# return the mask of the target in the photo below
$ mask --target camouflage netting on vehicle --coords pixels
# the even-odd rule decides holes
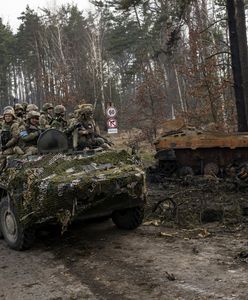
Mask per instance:
[[[18,162],[16,166],[8,168],[3,172],[0,180],[0,184],[7,187],[10,192],[10,197],[14,200],[21,221],[24,225],[39,221],[41,222],[48,218],[57,218],[65,228],[71,219],[79,212],[89,211],[96,206],[105,206],[117,204],[118,197],[122,197],[129,201],[133,198],[141,198],[145,197],[144,182],[145,178],[144,173],[137,164],[137,160],[125,151],[108,151],[86,156],[82,154],[67,155],[63,154],[52,154],[36,157],[31,160],[26,159]]]
[[[192,227],[206,223],[216,221],[225,224],[232,224],[247,221],[248,211],[248,185],[236,178],[232,178],[223,179],[214,177],[200,176],[187,176],[184,178],[165,178],[161,181],[160,185],[156,184],[151,184],[148,195],[148,200],[146,216],[147,221],[165,224],[171,226],[179,225],[185,227]]]

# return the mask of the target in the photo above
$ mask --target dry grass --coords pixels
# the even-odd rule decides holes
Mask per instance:
[[[148,142],[148,141],[142,131],[136,128],[132,128],[134,129],[126,131],[121,131],[120,130],[118,134],[113,134],[107,135],[107,138],[113,142],[114,144],[114,148],[117,149],[126,149],[130,154],[134,146],[137,151],[138,155],[141,157],[145,164],[145,165],[149,165],[154,163],[155,146]]]

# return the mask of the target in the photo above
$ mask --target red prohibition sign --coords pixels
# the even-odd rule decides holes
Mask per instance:
[[[108,128],[117,128],[117,120],[113,118],[110,118],[110,120],[109,118],[107,122]]]

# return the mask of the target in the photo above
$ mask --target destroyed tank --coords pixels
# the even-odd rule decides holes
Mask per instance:
[[[123,229],[135,229],[142,223],[146,193],[144,173],[138,161],[125,151],[94,149],[86,151],[73,151],[69,149],[66,135],[54,129],[49,129],[42,133],[38,141],[38,155],[23,157],[7,157],[1,160],[0,193],[0,233],[9,247],[17,250],[28,249],[34,241],[35,231],[38,225],[51,221],[59,222],[62,226],[62,232],[66,229],[67,225],[76,218],[87,219],[99,217],[111,217],[117,227]]]
[[[188,126],[183,126],[182,128],[169,131],[160,137],[155,143],[156,151],[155,158],[157,159],[159,169],[165,176],[169,176],[176,174],[180,176],[193,175],[235,176],[237,172],[248,159],[248,133],[228,133],[213,131],[201,130]]]

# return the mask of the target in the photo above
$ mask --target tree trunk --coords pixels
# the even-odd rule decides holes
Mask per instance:
[[[248,76],[248,66],[247,45],[246,28],[245,19],[244,0],[227,0],[227,8],[229,29],[231,52],[232,62],[232,66],[234,82],[234,86],[236,102],[238,123],[238,131],[243,132],[248,130],[247,115],[248,117],[248,88],[247,84]]]

